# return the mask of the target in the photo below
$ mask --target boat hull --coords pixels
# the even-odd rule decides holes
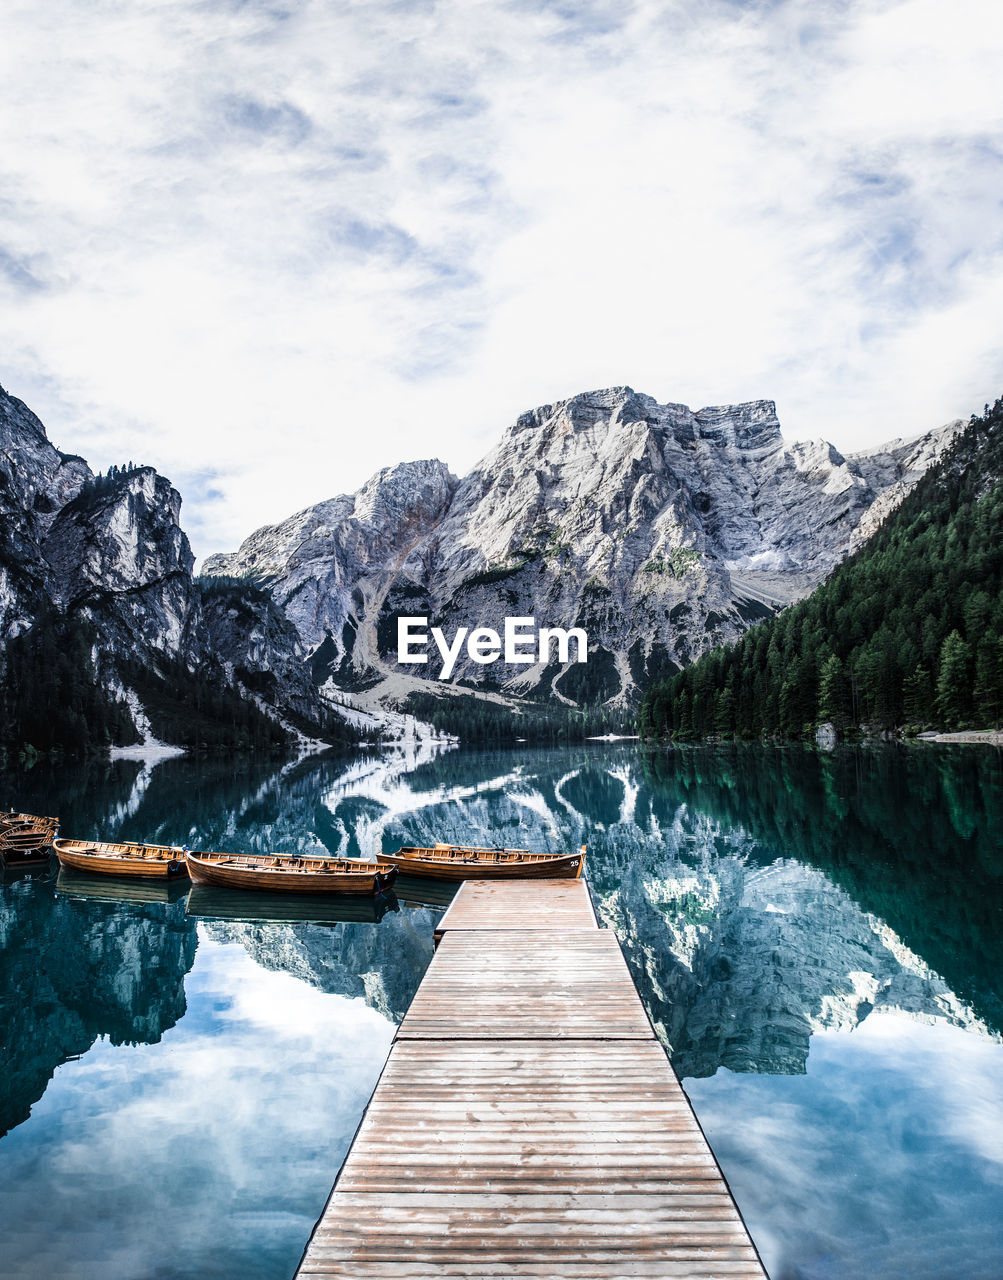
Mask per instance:
[[[396,877],[370,864],[359,864],[360,870],[338,866],[324,871],[308,860],[298,869],[267,865],[272,862],[287,860],[220,855],[199,856],[189,853],[187,857],[188,872],[194,884],[269,893],[372,895],[391,885]]]
[[[376,855],[380,866],[397,865],[401,874],[410,877],[455,882],[471,879],[484,879],[499,880],[537,878],[543,879],[580,878],[584,864],[584,856],[580,853],[531,861],[492,861],[484,859],[464,859],[424,858],[401,851],[392,855]]]
[[[0,840],[0,865],[10,869],[32,866],[48,866],[51,852],[51,839],[44,846],[32,848],[21,848],[4,843]]]
[[[54,837],[58,826],[58,819],[22,813],[11,812],[0,815],[0,864],[13,869],[24,866],[48,865]]]
[[[159,879],[177,879],[187,877],[187,872],[182,851],[158,846],[132,846],[136,850],[151,850],[145,855],[130,851],[129,847],[90,842],[63,840],[55,840],[53,846],[61,866],[75,870],[107,875]]]

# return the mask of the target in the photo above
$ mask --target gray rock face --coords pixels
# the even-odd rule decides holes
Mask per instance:
[[[43,544],[43,554],[51,570],[52,599],[62,611],[73,610],[106,625],[113,621],[118,632],[117,649],[140,653],[152,648],[178,658],[185,645],[191,610],[193,556],[187,538],[179,526],[181,495],[153,469],[145,466],[108,483],[100,479],[87,484],[55,516]]]
[[[630,699],[636,689],[810,590],[906,493],[961,425],[956,423],[913,441],[844,457],[829,443],[784,443],[772,401],[690,410],[619,387],[582,395],[523,414],[482,462],[458,484],[440,463],[413,464],[377,475],[356,495],[321,504],[249,538],[236,553],[205,562],[209,574],[251,575],[267,583],[310,650],[324,649],[325,667],[340,684],[383,679],[386,694],[399,693],[401,676],[437,675],[435,655],[428,669],[396,666],[396,617],[426,615],[450,635],[457,627],[501,626],[504,616],[535,617],[538,626],[582,627],[590,638],[588,666],[476,664],[463,651],[451,678],[484,690],[572,701]]]
[[[356,495],[343,495],[300,512],[278,526],[266,527],[251,535],[233,555],[208,557],[202,569],[205,574],[245,577],[268,587],[309,651],[326,644],[324,657],[347,674],[353,666],[364,672],[377,657],[374,635],[363,636],[364,653],[352,664],[359,630],[372,621],[408,555],[426,542],[444,516],[458,483],[443,463],[434,460],[403,464],[379,471]]]
[[[43,540],[57,512],[74,497],[91,473],[83,459],[63,454],[50,443],[38,418],[20,401],[0,389],[0,582],[0,637],[15,635],[27,628],[47,594],[48,572],[41,551]]]
[[[176,660],[193,672],[206,663],[242,696],[320,724],[328,713],[317,688],[368,689],[367,699],[392,703],[414,688],[442,690],[436,652],[425,666],[397,665],[397,618],[422,615],[451,637],[459,628],[502,627],[505,617],[534,618],[538,627],[582,628],[588,635],[589,662],[476,663],[462,648],[450,681],[494,697],[554,698],[558,701],[628,703],[641,688],[809,590],[902,498],[961,425],[845,458],[825,442],[784,444],[772,401],[690,410],[619,387],[578,396],[522,415],[481,463],[460,482],[438,461],[411,462],[382,470],[355,494],[329,500],[254,534],[233,555],[213,556],[203,567],[214,588],[192,583],[192,554],[180,524],[180,494],[150,467],[94,478],[83,461],[55,450],[29,409],[0,390],[0,640],[26,630],[46,605],[94,623],[100,637],[93,661],[109,688],[117,686],[116,661]]]
[[[875,449],[850,455],[851,461],[869,486],[879,494],[855,528],[850,541],[850,551],[854,550],[871,536],[881,521],[905,496],[922,475],[938,459],[945,448],[964,428],[965,422],[959,418],[939,430],[907,440],[896,440]]]
[[[294,625],[268,593],[249,584],[230,585],[222,592],[213,590],[211,582],[198,584],[197,614],[198,618],[197,651],[220,662],[233,680],[250,695],[264,695],[267,702],[289,709],[309,721],[315,719],[319,711],[319,697],[307,659],[307,652]]]
[[[28,629],[43,606],[81,614],[99,625],[108,649],[140,656],[152,649],[177,657],[183,650],[190,611],[192,553],[179,524],[181,497],[153,468],[138,468],[114,477],[94,477],[83,459],[61,453],[48,441],[42,424],[20,401],[0,390],[0,513],[4,522],[0,552],[0,635],[9,636]]]
[[[62,616],[93,624],[94,639],[87,676],[105,690],[110,700],[128,705],[140,738],[149,727],[124,670],[127,662],[155,672],[162,658],[178,663],[216,685],[221,681],[280,721],[289,710],[316,725],[326,714],[305,662],[305,650],[292,623],[265,593],[219,586],[204,594],[192,580],[194,558],[180,523],[181,495],[151,467],[138,467],[95,478],[83,460],[63,454],[48,441],[41,423],[22,403],[0,390],[0,642],[28,630],[43,616]]]

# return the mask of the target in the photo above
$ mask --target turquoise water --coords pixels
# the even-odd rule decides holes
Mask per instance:
[[[150,769],[131,762],[5,776],[0,803],[59,815],[66,833],[177,842],[226,849],[323,849],[356,855],[435,838],[559,849],[589,844],[589,879],[602,922],[617,931],[649,1015],[666,1044],[774,1280],[827,1280],[831,1277],[997,1277],[1003,1273],[1003,1082],[1001,767],[996,753],[978,748],[886,748],[833,754],[761,748],[643,752],[628,744],[576,749],[334,759],[285,768],[171,760]],[[0,1041],[3,1046],[0,1157],[6,1211],[0,1233],[0,1274],[23,1277],[291,1277],[380,1071],[393,1033],[428,963],[442,895],[420,904],[415,893],[371,918],[268,920],[268,903],[154,890],[137,901],[135,886],[19,875],[0,888]]]

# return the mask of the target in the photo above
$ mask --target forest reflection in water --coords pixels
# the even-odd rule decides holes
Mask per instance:
[[[800,748],[739,747],[642,750],[599,744],[570,750],[471,751],[307,760],[296,766],[169,760],[153,768],[130,761],[8,776],[0,801],[59,815],[66,833],[251,851],[320,850],[356,856],[437,839],[525,845],[555,852],[587,843],[589,880],[602,923],[616,929],[644,1002],[680,1073],[774,1277],[997,1275],[1000,1269],[999,1091],[1003,899],[1002,786],[999,755],[983,748],[889,747],[822,753]],[[310,989],[300,1014],[318,1027],[271,1038],[285,1069],[314,1081],[311,1097],[336,1111],[334,1150],[346,1146],[385,1050],[380,1032],[368,1038],[374,1056],[356,1055],[352,1098],[336,1103],[321,1083],[332,1021],[311,999],[339,998],[340,1040],[362,1033],[351,1007],[363,1000],[385,1028],[401,1017],[430,957],[432,928],[443,902],[337,923],[282,923],[229,901],[105,901],[73,884],[24,878],[4,884],[0,901],[5,1071],[4,1158],[65,1160],[56,1118],[81,1105],[79,1141],[98,1143],[100,1125],[68,1083],[131,1048],[179,1044],[203,1029],[207,1056],[226,1054],[236,1023],[216,1007],[229,975],[252,998],[248,972],[271,974]],[[255,1136],[279,1179],[286,1160],[302,1163],[282,1108],[304,1106],[303,1095],[273,1094],[271,1078],[249,1094],[275,1118],[273,1137]],[[262,1229],[272,1241],[247,1274],[288,1275],[310,1210],[301,1204]],[[225,1162],[216,1170],[198,1165],[205,1189],[254,1216]],[[335,1171],[329,1151],[315,1152],[305,1184],[328,1186]],[[172,1119],[165,1105],[143,1140],[169,1145]],[[137,1106],[147,1079],[133,1062],[129,1096]],[[952,1264],[945,1272],[936,1241],[954,1236]],[[243,1020],[240,1052],[248,1051],[253,1020]]]

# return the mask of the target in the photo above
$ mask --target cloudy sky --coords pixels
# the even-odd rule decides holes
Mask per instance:
[[[129,459],[156,464],[184,493],[183,519],[198,554],[231,547],[256,526],[358,485],[381,465],[432,455],[465,472],[521,410],[600,386],[627,383],[662,400],[701,405],[774,398],[788,437],[826,436],[846,451],[967,415],[1003,390],[998,318],[1003,311],[1003,92],[1003,8],[994,0],[637,0],[412,0],[56,0],[15,3],[6,5],[0,48],[0,384],[36,409],[57,444],[102,467]]]

